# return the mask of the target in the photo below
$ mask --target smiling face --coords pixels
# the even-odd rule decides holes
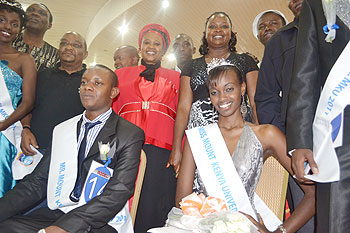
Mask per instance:
[[[39,4],[32,4],[27,8],[26,13],[26,28],[31,29],[38,31],[45,31],[49,29],[53,25],[49,22],[50,16],[50,14],[47,9],[43,6]]]
[[[1,42],[10,43],[15,39],[20,31],[21,26],[20,23],[20,16],[15,12],[9,12],[6,10],[0,10],[0,40]]]
[[[288,7],[293,13],[296,18],[298,18],[300,14],[301,8],[303,1],[304,0],[289,0]]]
[[[209,85],[209,89],[210,99],[213,105],[218,112],[220,117],[229,117],[234,115],[242,117],[240,110],[241,98],[245,91],[245,83],[241,83],[237,74],[232,68],[227,70],[223,71],[217,79]]]
[[[280,29],[285,24],[281,16],[273,12],[268,12],[263,15],[259,20],[257,25],[258,29],[258,38],[260,42],[265,46],[268,41],[278,29]]]
[[[82,104],[86,109],[88,115],[93,114],[95,117],[103,113],[109,109],[112,103],[113,98],[114,98],[118,95],[119,91],[112,79],[110,71],[102,68],[97,67],[93,67],[85,71],[82,77],[80,89],[80,97]]]
[[[78,64],[82,64],[83,60],[87,57],[87,51],[86,51],[84,39],[78,34],[73,32],[71,32],[64,34],[64,35],[61,39],[59,46],[59,56],[61,63]]]
[[[226,46],[227,47],[229,42],[231,38],[231,26],[227,17],[221,14],[218,14],[218,15],[211,16],[213,17],[208,21],[206,28],[206,38],[208,43],[208,47],[222,47]]]
[[[164,51],[164,48],[161,36],[153,32],[149,32],[144,35],[144,36],[142,40],[141,49],[141,56],[144,61],[148,64],[153,64],[153,65],[161,61],[162,57],[164,54],[163,49]]]

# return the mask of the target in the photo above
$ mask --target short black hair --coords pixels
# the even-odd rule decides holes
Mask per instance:
[[[110,78],[112,79],[112,83],[113,87],[117,87],[118,85],[118,78],[114,71],[107,67],[107,66],[100,64],[96,64],[95,66],[91,67],[91,69],[96,68],[94,67],[104,69],[108,71],[110,74]]]

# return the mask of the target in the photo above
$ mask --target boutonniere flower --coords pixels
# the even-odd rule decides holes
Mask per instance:
[[[106,144],[101,143],[103,142],[98,142],[99,149],[100,155],[100,157],[102,161],[106,161],[107,159],[108,152],[110,151],[110,146],[109,142]]]

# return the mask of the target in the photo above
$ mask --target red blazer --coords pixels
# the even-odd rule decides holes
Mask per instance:
[[[113,110],[119,115],[143,129],[146,136],[145,143],[153,145],[170,150],[172,150],[173,130],[175,119],[179,92],[180,74],[176,71],[160,67],[156,71],[154,82],[151,82],[138,75],[145,69],[145,66],[141,65],[139,66],[122,68],[115,71],[118,77],[119,83],[118,87],[120,91],[119,95],[114,101],[112,105]]]

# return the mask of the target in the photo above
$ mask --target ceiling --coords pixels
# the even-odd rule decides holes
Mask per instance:
[[[88,49],[89,55],[85,61],[86,64],[90,65],[94,62],[104,64],[113,69],[113,54],[115,49],[121,45],[128,44],[132,45],[138,48],[138,33],[143,26],[150,23],[157,23],[166,27],[172,39],[179,33],[185,33],[191,36],[197,49],[195,57],[199,57],[198,49],[200,45],[200,41],[204,30],[206,18],[212,13],[216,11],[224,11],[230,16],[233,24],[233,31],[237,32],[238,43],[236,48],[240,52],[249,52],[257,57],[261,60],[263,53],[263,45],[252,35],[252,23],[256,15],[262,11],[269,9],[277,9],[284,13],[290,22],[294,17],[287,7],[287,0],[168,0],[170,6],[164,10],[162,7],[163,0],[41,0],[41,2],[48,6],[53,15],[53,26],[45,35],[45,40],[57,48],[60,39],[65,32],[70,31],[74,31],[78,32],[85,37],[88,44]],[[174,66],[176,62],[167,60],[167,55],[171,53],[173,49],[169,49],[168,53],[163,57],[162,66],[170,68]],[[119,32],[118,28],[124,24],[128,24],[129,29],[127,33],[123,35]],[[31,0],[19,0],[25,7],[35,2]]]

